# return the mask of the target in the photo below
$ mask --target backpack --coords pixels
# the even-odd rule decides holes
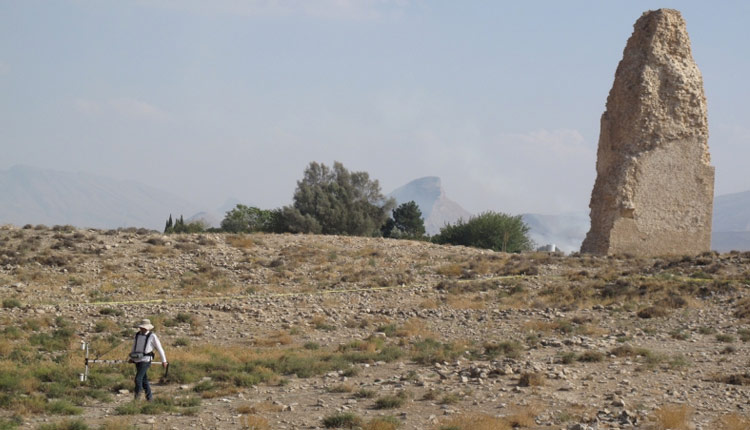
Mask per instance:
[[[129,354],[129,358],[133,360],[140,360],[147,356],[153,358],[155,353],[153,351],[147,354],[145,353],[145,349],[150,339],[152,332],[150,331],[146,336],[145,343],[144,341],[143,351],[137,352],[139,351],[134,351]],[[138,331],[135,336],[135,341],[134,348],[137,347],[138,336],[143,336]]]

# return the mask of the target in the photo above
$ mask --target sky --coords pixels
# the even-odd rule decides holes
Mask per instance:
[[[291,203],[296,184],[309,162],[342,162],[350,171],[367,171],[386,194],[416,178],[439,175],[447,196],[474,214],[489,210],[512,214],[586,212],[594,182],[599,123],[618,62],[637,18],[646,10],[668,7],[680,10],[686,20],[694,57],[703,75],[708,104],[712,164],[716,167],[716,195],[750,190],[750,108],[749,1],[610,1],[296,0],[0,0],[0,170],[19,164],[62,171],[83,172],[146,184],[172,192],[208,210],[216,210],[229,198],[268,210]]]

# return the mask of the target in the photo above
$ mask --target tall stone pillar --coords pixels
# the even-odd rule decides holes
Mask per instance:
[[[696,254],[710,249],[714,178],[714,167],[710,165],[706,100],[701,73],[693,59],[685,23],[679,11],[668,9],[646,12],[638,19],[616,71],[614,83],[607,100],[606,109],[602,116],[597,156],[597,176],[590,202],[591,227],[582,245],[581,252],[600,254],[630,254],[640,256],[650,256],[670,254]]]

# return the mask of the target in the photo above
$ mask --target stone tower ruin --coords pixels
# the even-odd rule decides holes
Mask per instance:
[[[638,19],[616,71],[614,83],[607,100],[606,109],[602,116],[596,168],[597,176],[590,202],[591,227],[582,245],[581,252],[607,255],[625,253],[640,256],[652,256],[670,254],[695,254],[710,250],[714,179],[714,167],[710,165],[706,100],[701,73],[693,59],[685,23],[679,11],[667,9],[646,12]]]

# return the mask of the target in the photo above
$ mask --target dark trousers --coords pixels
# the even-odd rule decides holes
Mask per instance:
[[[136,365],[135,388],[135,397],[137,398],[142,390],[145,391],[146,399],[151,401],[152,397],[151,389],[149,384],[147,372],[150,367],[151,363],[149,360],[144,362],[139,362],[135,363]]]

